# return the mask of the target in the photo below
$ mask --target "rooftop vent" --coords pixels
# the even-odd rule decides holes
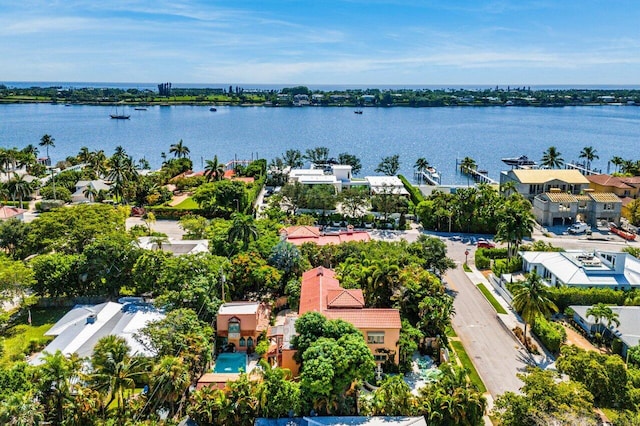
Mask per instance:
[[[94,313],[87,316],[86,320],[86,324],[93,324],[96,322],[97,318],[97,314]]]

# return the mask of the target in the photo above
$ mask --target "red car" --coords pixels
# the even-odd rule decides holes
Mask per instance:
[[[495,244],[489,241],[485,240],[479,240],[477,244],[477,247],[480,248],[486,248],[490,249],[495,248]]]

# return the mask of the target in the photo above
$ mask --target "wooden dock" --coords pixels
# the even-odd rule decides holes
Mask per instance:
[[[431,173],[427,171],[415,171],[414,174],[414,179],[419,179],[425,181],[429,184],[435,186],[441,185],[441,177],[439,174],[435,176]]]
[[[493,184],[497,185],[499,182],[489,177],[487,171],[483,170],[480,171],[476,169],[466,167],[462,167],[460,161],[456,159],[456,169],[459,169],[461,173],[469,175],[473,178],[475,182]]]

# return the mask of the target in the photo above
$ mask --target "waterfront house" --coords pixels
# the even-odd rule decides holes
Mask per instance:
[[[245,352],[252,352],[260,335],[269,328],[270,308],[266,304],[258,302],[239,301],[222,304],[218,312],[216,322],[216,328],[218,337],[222,339],[222,345],[231,345],[235,350]]]
[[[409,194],[401,180],[396,176],[366,176],[365,180],[368,184],[371,195],[384,194],[390,194],[408,196]]]
[[[621,356],[626,359],[628,349],[632,347],[637,346],[640,342],[640,306],[610,306],[611,310],[618,315],[618,319],[620,323],[618,326],[613,325],[608,329],[611,334],[619,339],[622,343]],[[570,307],[574,312],[573,317],[574,321],[588,333],[593,336],[596,332],[602,333],[603,327],[607,327],[606,321],[604,325],[601,320],[597,325],[593,316],[587,316],[586,312],[592,306],[572,305]]]
[[[134,336],[149,323],[163,319],[165,315],[151,304],[145,303],[140,298],[121,298],[120,303],[108,302],[95,305],[76,305],[45,333],[45,336],[55,336],[55,339],[44,348],[43,352],[54,353],[59,349],[65,356],[75,353],[81,357],[88,357],[92,355],[95,345],[102,337],[114,335],[125,339],[130,349],[131,355],[151,356],[155,355]],[[29,362],[33,365],[40,365],[43,361],[43,354],[41,353]]]
[[[608,288],[616,290],[628,290],[634,288],[640,288],[640,260],[629,254],[622,252],[571,250],[563,252],[520,252],[523,262],[523,270],[528,273],[534,271],[543,278],[546,285],[558,287],[562,286],[588,288]]]
[[[586,176],[590,183],[590,188],[597,192],[608,192],[616,194],[620,199],[622,206],[621,214],[626,217],[630,217],[630,213],[628,206],[633,200],[637,199],[640,194],[640,176],[630,177],[621,177],[604,174]]]
[[[578,170],[558,169],[514,169],[507,171],[502,171],[500,175],[500,186],[512,181],[515,185],[515,191],[531,201],[538,195],[549,192],[556,187],[559,191],[577,195],[581,194],[585,189],[589,188],[589,181]]]
[[[599,222],[620,224],[622,205],[620,198],[613,193],[607,192],[595,192],[591,189],[585,189],[583,194],[576,195],[562,191],[558,188],[553,188],[548,192],[536,195],[533,201],[533,212],[537,222],[543,226],[569,225],[576,221],[582,221],[596,228]]]

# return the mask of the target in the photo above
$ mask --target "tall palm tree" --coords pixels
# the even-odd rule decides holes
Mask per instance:
[[[224,176],[224,171],[225,165],[219,162],[216,154],[212,160],[206,160],[206,165],[204,170],[205,172],[205,176],[208,181],[220,181]]]
[[[495,240],[501,242],[506,242],[508,246],[508,257],[511,258],[516,254],[524,238],[531,236],[535,225],[535,219],[531,211],[531,205],[526,199],[512,197],[507,200],[498,214],[499,218]]]
[[[587,317],[593,317],[597,328],[600,332],[604,329],[609,330],[613,323],[616,327],[620,325],[619,317],[618,313],[613,311],[611,307],[603,303],[598,303],[587,309],[586,314]],[[600,323],[603,319],[607,321],[607,327],[600,327]]]
[[[43,363],[39,366],[37,371],[39,388],[39,400],[46,406],[51,408],[56,424],[61,424],[64,417],[64,403],[68,400],[72,393],[74,384],[79,382],[79,376],[82,364],[82,360],[77,355],[73,355],[68,358],[59,350],[53,354],[45,352],[44,354]]]
[[[228,242],[233,243],[236,241],[241,241],[243,249],[247,250],[249,243],[253,240],[257,240],[259,236],[259,232],[252,217],[241,213],[235,213],[231,215],[232,225],[228,232]]]
[[[90,382],[93,388],[105,396],[103,410],[108,408],[114,400],[121,418],[126,406],[126,395],[127,389],[131,393],[135,388],[135,379],[144,374],[142,358],[129,356],[130,349],[125,339],[121,337],[111,335],[102,338],[96,343],[91,360],[93,370],[90,376]]]
[[[524,335],[525,347],[529,350],[527,339],[527,324],[533,325],[539,316],[548,317],[554,312],[558,312],[558,308],[551,299],[551,295],[549,289],[544,283],[539,275],[534,271],[527,276],[525,281],[514,285],[512,305],[520,315],[525,323],[524,328]]]
[[[624,159],[618,156],[615,156],[611,158],[610,162],[616,167],[615,172],[618,172],[620,167],[623,163]]]
[[[579,155],[579,158],[584,158],[586,161],[586,166],[587,170],[591,170],[591,162],[595,159],[599,159],[599,157],[596,153],[596,149],[592,146],[587,146],[582,149]]]
[[[55,146],[55,140],[51,135],[47,134],[44,134],[40,140],[40,141],[39,145],[46,148],[46,152],[47,158],[48,163],[51,164],[50,162],[49,151],[49,147],[54,148]]]
[[[82,147],[81,147],[79,152],[77,155],[77,160],[81,163],[89,163],[89,161],[91,157],[91,152],[88,147],[84,146]]]
[[[460,162],[460,170],[464,172],[466,171],[473,170],[477,169],[477,165],[476,161],[472,158],[467,156],[467,157],[462,158],[464,159]]]
[[[182,139],[180,139],[177,143],[170,146],[169,153],[171,153],[177,158],[186,158],[188,157],[190,153],[190,149],[185,145],[184,144]]]
[[[16,173],[14,173],[14,178],[8,182],[8,188],[12,198],[15,202],[15,197],[19,198],[21,208],[23,199],[24,198],[29,197],[33,191],[33,185],[29,182],[25,180],[23,175],[19,175]]]
[[[151,376],[151,386],[150,395],[154,395],[155,404],[154,408],[158,408],[163,405],[169,409],[169,418],[173,418],[175,415],[180,413],[185,394],[191,382],[188,368],[181,357],[165,356],[154,367]]]
[[[94,187],[91,185],[87,185],[83,191],[83,195],[91,202],[95,202],[96,198],[98,194],[98,190]]]
[[[555,146],[550,146],[544,153],[541,161],[541,165],[548,168],[560,168],[564,163],[564,159],[562,158],[560,153]]]
[[[103,150],[99,150],[91,153],[88,159],[89,168],[92,169],[96,176],[97,177],[104,177],[107,173],[108,170],[107,165],[108,160]]]
[[[429,163],[426,159],[422,157],[417,159],[415,165],[414,163],[414,167],[417,171],[421,181],[423,177],[423,172],[429,167]]]
[[[109,161],[110,165],[110,171],[106,178],[112,184],[111,191],[116,198],[125,203],[127,203],[125,189],[129,183],[135,181],[138,177],[132,157],[126,155],[126,153],[122,147],[117,147],[115,153]]]

